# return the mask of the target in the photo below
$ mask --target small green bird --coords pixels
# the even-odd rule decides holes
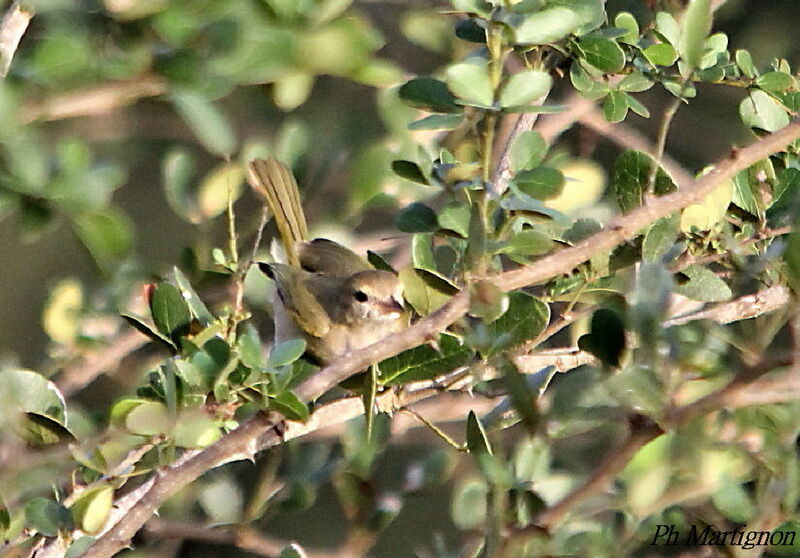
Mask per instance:
[[[374,269],[368,261],[342,245],[327,239],[308,240],[308,232],[296,181],[287,166],[273,158],[253,160],[249,165],[251,185],[264,199],[273,215],[286,253],[287,263],[259,263],[259,268],[275,281],[279,298],[275,311],[275,342],[300,337],[306,340],[309,353],[324,364],[352,351],[369,345],[408,326],[409,317],[403,305],[402,284],[394,273]]]

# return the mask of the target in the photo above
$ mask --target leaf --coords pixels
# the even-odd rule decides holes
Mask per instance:
[[[642,53],[650,63],[656,66],[672,66],[678,58],[678,54],[674,47],[668,43],[658,43],[649,46],[642,50]]]
[[[265,359],[262,350],[262,345],[261,340],[255,327],[250,322],[244,323],[243,331],[238,335],[237,342],[237,351],[243,364],[249,368],[260,368],[265,366]]]
[[[433,114],[408,124],[407,128],[412,131],[425,130],[451,130],[457,128],[461,123],[464,117],[460,114]]]
[[[626,151],[615,160],[612,178],[618,203],[623,213],[627,213],[641,205],[644,192],[647,186],[653,162],[649,155],[636,151]],[[671,178],[660,168],[656,174],[654,189],[657,195],[663,195],[677,189]]]
[[[800,231],[794,230],[789,236],[784,250],[783,257],[786,264],[786,269],[790,285],[795,292],[800,292]]]
[[[529,386],[529,377],[525,374],[521,373],[513,363],[508,360],[501,368],[503,381],[512,405],[524,423],[529,433],[535,433],[539,422],[539,414],[537,406],[538,393]]]
[[[72,517],[76,525],[82,530],[88,534],[95,534],[101,531],[108,519],[113,503],[114,488],[109,485],[102,485],[89,488],[80,495],[71,507],[71,511]]]
[[[688,233],[695,231],[706,231],[711,229],[723,219],[731,202],[733,193],[733,181],[729,179],[724,181],[713,189],[701,203],[688,206],[681,212],[680,227],[681,231]]]
[[[671,216],[660,219],[652,224],[645,235],[642,246],[642,259],[646,262],[654,262],[659,260],[674,244],[677,238],[679,221],[677,212]]]
[[[511,167],[515,172],[525,169],[532,169],[539,166],[546,155],[548,146],[541,134],[537,131],[527,130],[517,136],[511,148],[510,155],[510,161]]]
[[[757,128],[770,132],[774,132],[788,125],[790,118],[779,102],[763,91],[759,90],[750,90],[746,98],[742,100],[739,106],[740,117],[745,124],[753,128]]]
[[[661,11],[656,14],[656,29],[660,35],[664,37],[664,39],[674,46],[677,46],[680,40],[680,35],[681,31],[674,17],[670,13]]]
[[[514,292],[509,295],[509,310],[495,321],[490,324],[486,325],[488,346],[480,350],[487,358],[503,351],[533,340],[542,332],[549,322],[550,316],[550,308],[540,300],[523,292]]]
[[[626,346],[625,329],[622,319],[613,309],[601,308],[593,314],[589,333],[580,337],[578,341],[578,347],[594,355],[607,366],[618,367]]]
[[[181,413],[172,431],[172,440],[177,447],[192,449],[201,449],[209,446],[221,438],[222,434],[215,421],[205,411],[199,410],[192,410]]]
[[[40,534],[46,536],[57,536],[60,529],[69,529],[72,525],[72,518],[69,512],[63,505],[46,498],[37,497],[28,501],[25,506],[25,515],[27,524],[34,529]]]
[[[756,69],[751,56],[747,50],[740,49],[736,51],[735,56],[736,64],[745,76],[749,78],[753,78],[758,75],[757,69]]]
[[[488,107],[492,105],[494,100],[494,95],[486,62],[481,59],[471,59],[467,61],[449,66],[446,71],[446,82],[449,90],[466,104],[482,107]]]
[[[517,173],[514,178],[513,183],[521,192],[535,199],[542,200],[552,199],[560,194],[564,186],[564,175],[560,170],[549,167],[538,167],[531,170],[524,170]]]
[[[398,275],[404,289],[404,296],[418,314],[426,315],[434,311],[447,302],[454,293],[459,291],[448,280],[428,270],[418,269],[408,267],[401,270]]]
[[[177,344],[181,336],[188,334],[191,321],[191,315],[189,307],[179,289],[170,283],[162,282],[157,287],[153,293],[150,305],[154,322],[159,332],[168,337]]]
[[[276,368],[290,364],[299,359],[305,352],[307,347],[306,342],[302,339],[289,339],[274,346],[270,352],[267,365],[271,368]]]
[[[292,391],[288,390],[274,397],[269,397],[271,407],[276,409],[288,419],[297,421],[304,422],[309,418],[310,413],[307,405],[300,400]]]
[[[6,411],[17,411],[36,414],[51,418],[62,425],[66,424],[66,406],[64,398],[60,391],[53,382],[33,371],[19,368],[5,368],[0,371],[0,417],[4,418]]]
[[[614,23],[614,27],[625,29],[626,33],[620,37],[622,41],[632,45],[638,44],[639,34],[640,32],[638,23],[635,17],[630,12],[620,12],[615,16]]]
[[[792,75],[784,72],[776,71],[771,71],[759,76],[756,81],[756,85],[761,89],[771,93],[775,93],[784,91],[795,86],[795,80]]]
[[[129,253],[133,244],[133,235],[132,226],[126,215],[114,208],[107,208],[101,213],[87,213],[77,216],[74,220],[75,231],[100,267],[108,271]]]
[[[588,36],[582,38],[578,44],[581,56],[587,62],[605,73],[617,73],[625,66],[625,54],[621,47],[614,41],[600,36]]]
[[[754,515],[756,511],[753,501],[745,488],[739,483],[729,479],[725,479],[722,484],[714,493],[711,498],[714,505],[727,519],[735,523],[742,524],[747,524]]]
[[[129,314],[122,314],[119,316],[138,331],[164,347],[172,351],[176,351],[176,347],[172,340],[162,334],[152,325],[146,322],[143,318]]]
[[[468,234],[470,215],[470,210],[469,206],[463,203],[451,202],[441,209],[437,218],[439,227],[443,229],[450,230],[458,234],[464,238],[466,238]]]
[[[652,80],[645,76],[642,72],[634,71],[623,78],[618,85],[619,89],[626,92],[642,92],[651,88],[655,84]]]
[[[400,231],[408,233],[422,233],[435,232],[438,228],[438,222],[436,214],[431,208],[424,204],[419,202],[414,202],[402,210],[396,219],[395,224]]]
[[[135,400],[139,402],[136,404],[125,413],[123,423],[126,429],[133,434],[144,436],[164,435],[168,432],[170,425],[170,420],[168,411],[166,405],[158,401],[142,400]]]
[[[732,292],[729,286],[721,279],[708,269],[698,265],[694,265],[682,270],[681,274],[689,278],[688,282],[678,285],[674,291],[679,294],[691,299],[707,302],[718,302],[729,300],[732,296]]]
[[[512,75],[501,91],[499,100],[501,107],[506,107],[526,104],[545,96],[549,92],[552,85],[552,79],[548,72],[537,70],[527,70]]]
[[[392,170],[399,176],[413,182],[427,185],[430,183],[420,168],[417,164],[406,160],[394,160],[391,165]]]
[[[412,263],[415,268],[428,270],[438,274],[433,252],[433,234],[417,234],[412,237]]]
[[[517,44],[526,45],[541,45],[555,42],[576,31],[581,24],[580,18],[576,12],[565,7],[557,6],[540,11],[528,16],[516,27],[515,34]]]
[[[234,202],[242,195],[245,172],[239,163],[229,162],[217,166],[208,173],[199,186],[197,194],[197,206],[202,219],[212,219],[227,210],[229,195]]]
[[[198,92],[189,90],[177,90],[170,93],[170,98],[175,106],[177,111],[205,147],[212,153],[220,156],[234,153],[237,144],[234,132],[224,115],[218,110],[210,100]]]
[[[14,425],[16,433],[26,442],[32,446],[36,446],[66,442],[75,442],[76,438],[70,430],[57,421],[47,416],[40,414],[31,412],[27,412],[18,418],[18,422]]]
[[[683,17],[679,50],[683,59],[693,68],[698,67],[704,54],[704,46],[711,29],[712,19],[710,0],[691,0],[686,10]]]
[[[570,79],[572,84],[582,97],[591,100],[596,100],[603,97],[609,93],[609,88],[607,84],[603,82],[594,81],[582,67],[578,61],[574,61],[570,67]]]
[[[605,22],[607,17],[604,2],[601,0],[549,0],[547,4],[548,8],[559,7],[563,7],[575,12],[578,17],[579,25],[574,33],[579,36],[584,35],[599,27]]]
[[[627,106],[637,114],[645,118],[649,118],[650,114],[649,110],[635,98],[627,93],[623,93]]]
[[[207,326],[213,322],[214,318],[195,290],[193,288],[189,280],[176,265],[173,269],[173,277],[177,286],[180,290],[183,298],[186,302],[192,314],[202,325]]]
[[[166,198],[169,205],[176,214],[187,221],[193,223],[198,223],[194,201],[189,193],[190,182],[194,172],[194,160],[188,150],[181,148],[169,150],[162,160],[162,180]]]
[[[498,253],[526,256],[539,256],[550,252],[555,246],[553,241],[549,235],[537,230],[528,229],[516,233],[505,243],[500,246],[497,252]]]
[[[438,341],[438,351],[429,345],[422,345],[380,362],[378,380],[381,385],[400,385],[412,382],[432,379],[466,365],[473,359],[474,351],[460,342],[458,338],[448,334],[440,334]]]
[[[467,447],[470,453],[477,457],[483,455],[492,455],[492,449],[484,428],[474,411],[470,410],[467,420],[466,427],[466,441]]]
[[[454,524],[460,529],[465,530],[472,530],[479,527],[484,523],[487,513],[487,498],[489,490],[488,486],[485,482],[477,480],[470,480],[460,485],[454,492],[451,507],[451,514]]]
[[[621,122],[626,118],[629,108],[626,95],[623,92],[611,90],[605,100],[603,106],[603,111],[605,119],[611,123]]]
[[[498,318],[507,311],[509,304],[509,299],[507,294],[494,284],[486,280],[480,280],[470,284],[470,304],[469,311],[470,315],[480,318],[486,323],[490,323]]]
[[[282,549],[277,558],[307,558],[307,555],[303,547],[296,543],[291,543]]]
[[[60,281],[51,291],[42,314],[42,324],[45,331],[55,342],[62,344],[70,344],[75,342],[80,330],[79,318],[83,305],[83,293],[80,283],[74,279],[65,279]]]
[[[461,112],[462,108],[456,103],[456,98],[450,91],[445,83],[432,77],[418,77],[411,80],[400,87],[398,94],[401,99],[411,106],[439,113],[456,113]]]

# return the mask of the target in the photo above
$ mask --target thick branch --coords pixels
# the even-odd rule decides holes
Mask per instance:
[[[34,15],[33,11],[21,7],[17,0],[11,6],[4,16],[0,26],[0,78],[5,78],[10,67],[11,63],[20,41],[27,29],[30,21]]]

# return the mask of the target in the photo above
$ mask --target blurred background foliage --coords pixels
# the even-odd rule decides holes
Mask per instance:
[[[163,275],[177,262],[208,289],[223,283],[212,258],[212,247],[224,245],[228,187],[234,187],[242,240],[253,239],[261,206],[244,185],[244,161],[273,153],[290,164],[297,174],[315,231],[348,242],[397,235],[389,224],[399,208],[434,192],[391,172],[392,160],[412,159],[426,132],[411,133],[406,126],[421,115],[398,101],[397,88],[412,75],[427,74],[464,55],[471,47],[453,36],[454,21],[440,15],[450,4],[424,1],[276,0],[116,0],[96,1],[31,0],[36,15],[16,55],[10,75],[0,85],[0,309],[0,363],[40,369],[55,366],[75,351],[120,328],[119,313],[129,309],[140,281]],[[338,446],[311,441],[291,444],[260,460],[257,479],[247,463],[212,472],[192,489],[197,498],[172,499],[163,517],[191,516],[221,524],[259,515],[249,495],[272,488],[280,467],[281,489],[275,514],[259,519],[267,531],[317,547],[338,547],[344,542],[340,521],[370,511],[355,522],[366,529],[394,519],[404,499],[407,505],[374,547],[375,555],[455,555],[459,530],[468,531],[484,521],[487,486],[471,462],[448,450],[430,433],[404,437],[385,452],[366,446],[356,420]],[[666,152],[692,170],[723,155],[730,145],[751,137],[736,115],[745,91],[703,83],[696,99],[677,114]],[[728,33],[731,49],[748,48],[759,68],[775,57],[800,64],[800,45],[795,38],[800,6],[795,0],[729,0],[715,17],[715,30]],[[586,457],[601,453],[615,434],[615,424],[586,436],[574,435],[541,452],[525,441],[510,445],[512,467],[498,483],[538,482],[539,492],[547,502],[556,501],[569,489],[569,480],[550,470],[555,461],[561,469],[588,470]],[[584,428],[616,417],[592,369],[582,368],[561,379],[553,398],[553,415],[585,407]],[[110,399],[141,382],[141,377],[102,378],[75,402],[74,432],[91,432]],[[658,452],[681,442],[666,438],[625,471],[630,494],[658,493]],[[610,166],[619,149],[576,127],[553,148]],[[704,367],[722,352],[712,330],[686,328],[685,348]],[[707,449],[717,467],[698,486],[713,487],[744,466],[739,456]],[[748,519],[747,497],[734,490],[714,496],[733,518]],[[645,1],[608,0],[609,16],[626,9],[644,22],[653,16]],[[612,556],[617,543],[600,530],[593,540],[576,543],[576,548],[596,548],[598,556]],[[660,87],[638,96],[654,115],[670,98]],[[247,294],[254,309],[266,300],[266,281],[250,276]],[[220,548],[187,541],[181,556],[218,556]],[[659,121],[631,117],[627,122],[652,136]],[[371,505],[347,504],[347,498],[369,494]],[[380,485],[353,489],[370,472]],[[47,485],[47,475],[38,469],[30,487]],[[689,475],[693,455],[671,473]],[[653,501],[629,501],[633,509],[646,510]],[[175,552],[166,543],[144,555]],[[788,420],[774,416],[774,436]],[[445,513],[452,493],[453,514]]]

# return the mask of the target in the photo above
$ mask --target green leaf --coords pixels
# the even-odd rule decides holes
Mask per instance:
[[[468,232],[470,216],[470,207],[463,203],[451,202],[441,209],[437,218],[439,226],[443,229],[453,231],[466,239]]]
[[[299,359],[306,352],[306,342],[302,339],[289,339],[274,346],[270,352],[268,360],[268,367],[275,368],[290,364]]]
[[[652,64],[656,66],[672,66],[678,58],[678,54],[674,47],[668,43],[658,43],[649,46],[643,49],[642,52],[646,59]]]
[[[436,214],[431,208],[424,204],[419,202],[414,202],[402,210],[396,219],[395,224],[400,231],[408,233],[420,233],[435,232],[438,228],[438,222]]]
[[[48,444],[54,444],[64,442],[74,442],[77,440],[70,430],[57,421],[45,415],[31,412],[27,412],[18,417],[18,422],[14,425],[16,433],[27,443],[33,446],[38,446]]]
[[[426,185],[429,184],[428,180],[418,165],[410,161],[404,160],[396,160],[392,162],[391,167],[394,172],[401,177],[414,182]]]
[[[170,419],[168,409],[163,403],[156,401],[142,400],[138,400],[138,404],[134,406],[125,413],[123,422],[126,429],[131,433],[143,436],[147,436],[162,435],[168,432],[170,425]]]
[[[692,68],[698,67],[703,56],[705,42],[711,30],[712,18],[710,0],[690,0],[690,3],[683,16],[679,50],[683,60],[687,62]]]
[[[520,417],[530,433],[535,433],[539,422],[539,415],[537,405],[538,394],[529,384],[529,376],[520,372],[512,362],[509,361],[504,363],[501,368],[503,381],[510,399],[512,405]]]
[[[169,350],[175,351],[176,346],[170,338],[160,333],[155,327],[155,326],[148,323],[142,318],[131,314],[122,314],[119,316],[138,331]]]
[[[150,304],[154,322],[160,332],[171,339],[177,344],[180,337],[188,334],[191,321],[191,315],[189,307],[179,289],[170,283],[161,282],[153,293]]]
[[[680,40],[680,35],[681,31],[674,17],[669,12],[658,12],[656,15],[656,30],[664,39],[674,46],[677,46]]]
[[[217,109],[211,101],[198,92],[189,90],[177,90],[170,93],[170,98],[175,106],[177,111],[205,147],[212,153],[220,156],[235,153],[237,141],[234,132],[224,115]]]
[[[564,175],[560,170],[549,167],[538,167],[531,170],[524,170],[517,173],[514,178],[513,183],[521,192],[533,198],[540,200],[546,200],[558,196],[561,192],[564,186]]]
[[[747,50],[740,49],[735,52],[735,60],[737,65],[744,75],[749,78],[753,78],[759,74],[753,62],[751,55]]]
[[[60,529],[69,529],[72,525],[72,518],[69,512],[64,506],[46,498],[37,497],[28,501],[25,506],[25,515],[28,526],[35,530],[40,534],[46,536],[57,536]]]
[[[82,530],[88,534],[95,534],[101,531],[108,519],[113,504],[114,488],[109,485],[102,485],[89,488],[82,493],[74,503],[71,508],[72,517],[76,525]]]
[[[625,54],[621,47],[614,41],[598,36],[588,36],[581,39],[578,44],[581,56],[587,62],[605,73],[615,73],[621,71],[625,64]]]
[[[450,91],[445,83],[432,77],[416,77],[400,87],[398,94],[401,99],[411,106],[439,113],[456,113],[461,112],[462,108],[456,103],[456,98]]]
[[[652,80],[645,76],[642,72],[634,71],[626,76],[619,84],[619,89],[626,92],[642,92],[651,88],[655,84]]]
[[[77,216],[74,220],[75,231],[100,267],[108,272],[131,251],[133,241],[132,225],[126,215],[114,208],[108,208],[101,213],[88,213]]]
[[[486,61],[482,59],[472,59],[451,66],[446,69],[446,82],[449,90],[466,104],[482,107],[488,107],[492,105],[494,100],[494,92],[492,88]]]
[[[756,81],[756,85],[760,88],[771,93],[775,93],[784,91],[795,86],[795,80],[792,75],[784,72],[776,71],[771,71],[759,76]]]
[[[192,449],[201,449],[209,446],[221,438],[222,433],[214,420],[203,410],[198,409],[182,412],[172,430],[172,439],[177,447]]]
[[[291,391],[288,390],[274,397],[270,397],[270,405],[284,415],[287,419],[304,422],[309,418],[310,414],[308,406],[304,403]]]
[[[460,114],[433,114],[408,124],[407,128],[412,131],[425,130],[451,130],[457,128],[461,123],[464,117]]]
[[[555,245],[552,239],[545,233],[535,230],[528,229],[518,232],[511,237],[507,242],[502,244],[496,252],[500,253],[525,256],[539,256],[548,253],[553,249]]]
[[[672,216],[663,218],[658,220],[649,227],[642,244],[642,260],[648,262],[654,262],[659,260],[674,244],[677,238],[679,230],[679,214],[675,212]]]
[[[630,12],[619,12],[615,17],[614,22],[614,26],[620,28],[625,29],[626,33],[619,38],[624,42],[633,45],[638,44],[639,34],[640,32],[638,23],[635,17]]]
[[[242,194],[245,175],[244,170],[240,164],[235,162],[221,163],[209,172],[199,185],[197,193],[197,206],[199,214],[202,220],[212,219],[227,210],[229,197],[235,202]]]
[[[594,81],[582,67],[579,62],[575,61],[571,64],[570,71],[570,80],[576,90],[578,90],[581,96],[590,100],[596,100],[601,98],[609,93],[609,88],[607,84],[603,82]]]
[[[779,102],[774,99],[766,92],[759,90],[751,90],[746,98],[739,104],[739,112],[743,122],[750,127],[764,130],[770,132],[774,132],[788,125],[790,118]]]
[[[643,194],[647,186],[653,162],[649,155],[636,151],[627,151],[618,157],[615,163],[612,175],[617,200],[623,213],[627,213],[641,205]],[[663,195],[677,189],[670,177],[660,168],[656,174],[654,189],[657,195]]]
[[[492,455],[492,449],[484,428],[481,422],[474,411],[470,410],[467,420],[466,427],[466,439],[467,447],[470,453],[477,457],[483,455]]]
[[[429,233],[427,234],[417,234],[412,237],[412,245],[411,249],[412,255],[412,265],[418,269],[423,269],[438,273],[433,252],[433,235]]]
[[[190,185],[195,169],[194,160],[189,151],[182,148],[177,148],[169,151],[162,160],[162,177],[165,196],[169,205],[178,216],[191,223],[199,223],[199,219],[193,198],[190,194]]]
[[[213,322],[214,318],[193,287],[188,279],[177,266],[173,268],[173,275],[175,282],[180,290],[183,298],[186,302],[192,314],[203,326],[207,326]]]
[[[523,45],[541,45],[555,42],[576,31],[581,26],[581,19],[576,12],[564,7],[556,6],[535,13],[525,18],[515,31],[516,43]]]
[[[580,337],[577,344],[579,348],[592,354],[607,366],[618,367],[626,346],[624,323],[619,315],[613,310],[606,308],[601,308],[593,314],[589,333]]]
[[[237,351],[243,364],[249,368],[260,368],[265,366],[265,360],[262,351],[262,344],[256,328],[249,322],[247,322],[237,337]]]
[[[0,408],[32,413],[48,417],[63,425],[66,421],[66,407],[63,396],[55,384],[37,373],[29,370],[16,368],[8,368],[0,370]]]
[[[299,544],[295,543],[291,543],[282,549],[278,557],[279,558],[307,558],[307,555],[305,551]]]
[[[579,36],[584,35],[601,26],[606,20],[605,2],[601,0],[549,0],[547,3],[548,8],[564,7],[574,12],[578,17],[579,26],[574,33]]]
[[[514,292],[509,295],[509,310],[495,321],[490,324],[486,325],[486,332],[487,346],[480,351],[487,357],[489,357],[534,339],[543,331],[549,322],[550,316],[550,310],[547,304],[532,296],[522,292]]]
[[[549,92],[552,85],[552,79],[548,72],[537,70],[527,70],[512,75],[501,91],[499,101],[501,106],[504,107],[523,105],[545,96]]]
[[[623,92],[611,90],[605,100],[603,106],[603,110],[604,116],[608,122],[613,123],[622,121],[626,118],[629,108],[626,95]]]
[[[489,281],[485,280],[480,280],[470,284],[470,307],[469,311],[470,315],[480,318],[486,323],[490,323],[498,318],[508,310],[509,302],[508,295],[498,287]]]
[[[459,339],[449,334],[440,334],[438,341],[438,351],[428,345],[422,345],[380,362],[378,380],[381,385],[400,385],[412,382],[432,379],[466,365],[473,359],[474,351],[467,346],[461,343]]]
[[[753,516],[756,511],[754,504],[747,490],[740,484],[732,480],[728,480],[723,482],[722,486],[712,495],[712,501],[715,507],[729,520],[735,523],[742,524],[747,524]]]
[[[645,118],[649,118],[650,114],[649,110],[635,98],[627,93],[623,93],[626,102],[630,109],[634,111],[637,114]]]
[[[485,482],[477,480],[471,480],[458,486],[454,492],[451,507],[451,514],[454,524],[460,529],[467,531],[481,527],[485,521],[487,513],[487,499],[489,488]]]
[[[729,300],[732,296],[732,292],[729,286],[721,279],[708,269],[698,265],[694,265],[682,270],[681,275],[687,277],[688,281],[678,285],[674,291],[690,299],[708,302],[718,302]]]
[[[789,236],[783,255],[783,258],[786,264],[787,272],[790,285],[795,292],[800,292],[800,231],[794,230]]]
[[[420,315],[426,315],[436,310],[449,300],[452,295],[458,292],[457,288],[445,278],[428,270],[407,267],[401,270],[398,275],[400,280],[404,287],[404,297]]]
[[[527,130],[517,136],[511,148],[510,155],[510,161],[511,167],[515,172],[525,169],[532,169],[539,166],[543,160],[547,152],[548,146],[541,134],[537,131]]]

